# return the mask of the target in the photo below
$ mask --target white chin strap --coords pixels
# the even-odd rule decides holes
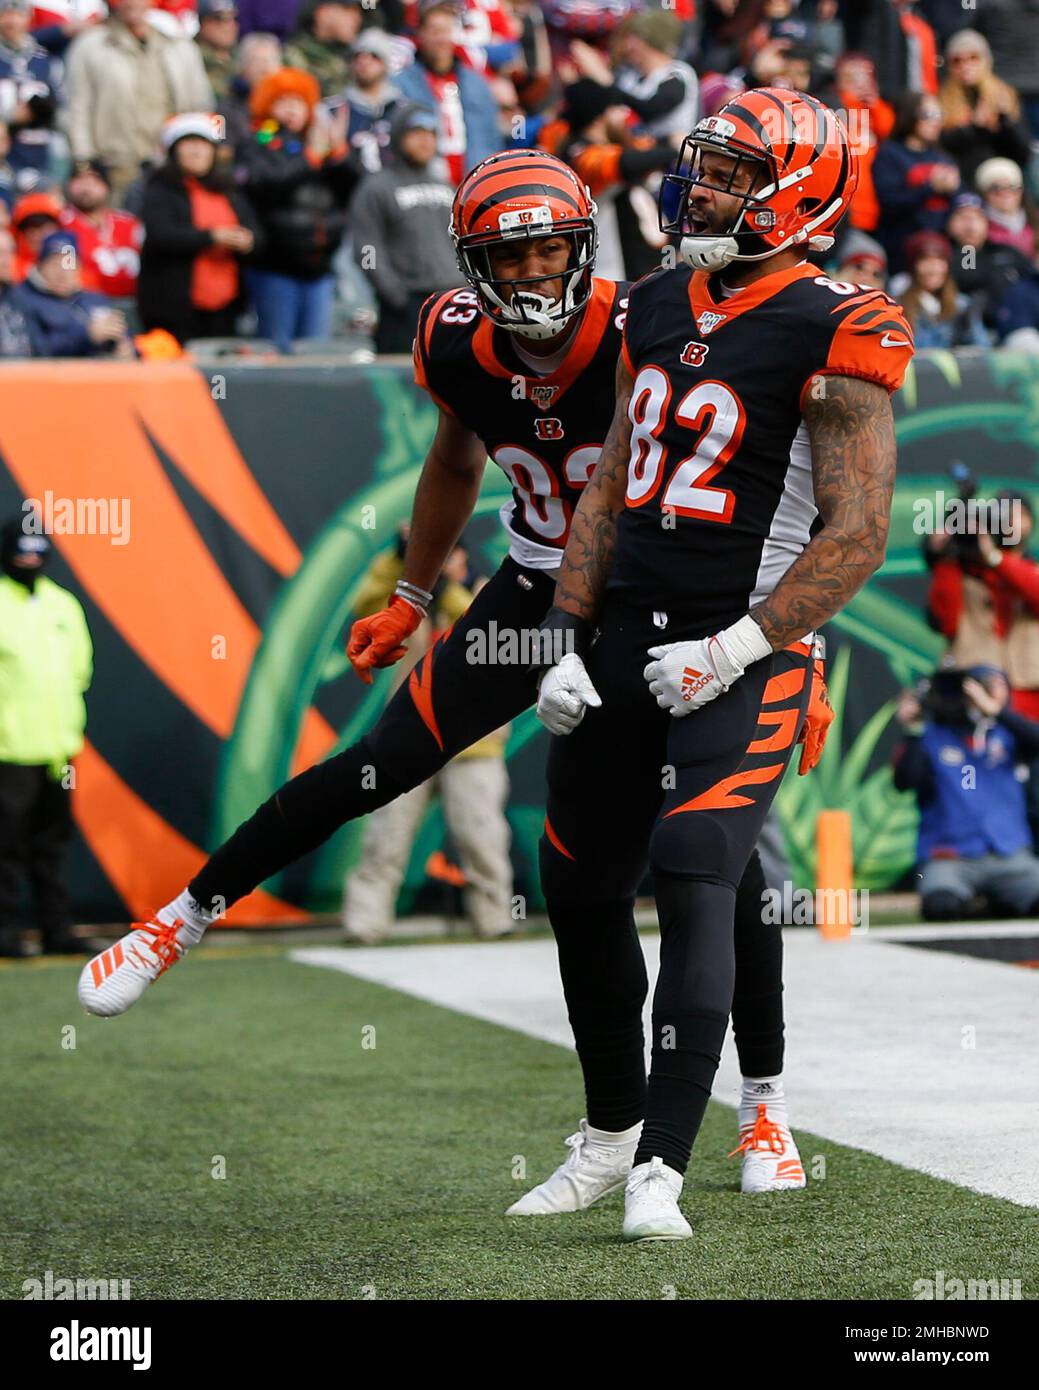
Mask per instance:
[[[751,261],[760,261],[807,242],[808,249],[824,253],[831,249],[834,243],[834,237],[826,235],[807,235],[806,229],[785,244],[755,255],[739,255],[737,239],[733,236],[716,237],[694,236],[682,237],[679,248],[679,254],[683,261],[693,269],[712,273],[725,267],[734,260]]]
[[[738,257],[738,245],[735,237],[731,236],[720,237],[686,236],[681,239],[679,253],[683,261],[693,269],[708,272],[715,272],[725,267]]]
[[[515,291],[509,304],[503,305],[500,326],[506,330],[535,341],[544,341],[560,333],[565,324],[558,316],[560,301],[529,291]]]

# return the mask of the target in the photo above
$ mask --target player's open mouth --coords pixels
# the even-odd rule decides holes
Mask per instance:
[[[706,233],[710,230],[708,218],[691,210],[687,214],[687,222],[688,234],[693,235],[702,235]]]

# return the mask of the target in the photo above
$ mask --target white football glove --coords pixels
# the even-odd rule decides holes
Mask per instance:
[[[590,679],[581,657],[571,652],[546,671],[540,683],[536,711],[537,719],[552,733],[558,735],[569,734],[581,723],[587,707],[598,708],[603,703]]]
[[[752,617],[747,615],[735,624],[709,638],[674,643],[650,648],[647,654],[654,659],[644,668],[644,677],[659,706],[675,717],[682,717],[709,702],[730,688],[750,664],[771,654],[772,648]]]

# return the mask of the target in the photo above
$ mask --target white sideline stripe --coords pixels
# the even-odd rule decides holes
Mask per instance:
[[[1033,919],[1026,921],[1001,921],[997,920],[960,924],[955,922],[943,924],[937,923],[924,926],[883,927],[870,928],[868,934],[883,941],[908,942],[914,940],[994,939],[1039,936],[1039,921]]]
[[[942,952],[913,950],[869,933],[838,943],[826,943],[812,930],[786,930],[787,1090],[794,1126],[980,1192],[1039,1207],[1039,1065],[1039,971]],[[335,969],[534,1037],[573,1048],[559,984],[554,942],[540,941],[386,948],[304,948],[289,953],[298,962]],[[714,1095],[725,1104],[736,1105],[739,1091],[738,1065],[731,1037],[725,1049]],[[652,977],[658,964],[658,937],[641,937]],[[976,1047],[963,1047],[963,1029],[975,1028]],[[581,1101],[575,1072],[575,1121]],[[801,1152],[810,1176],[811,1151]]]

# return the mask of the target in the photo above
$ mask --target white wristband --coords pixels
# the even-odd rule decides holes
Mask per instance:
[[[721,643],[724,651],[738,674],[742,674],[748,666],[771,655],[773,650],[761,629],[751,615],[747,614],[736,623],[716,635]]]

